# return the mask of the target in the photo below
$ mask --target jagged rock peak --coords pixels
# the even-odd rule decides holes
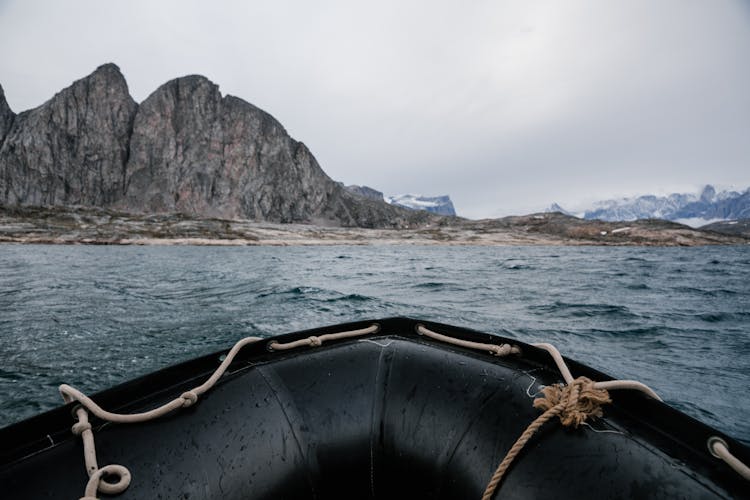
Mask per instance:
[[[92,103],[119,101],[130,101],[134,102],[130,95],[126,80],[119,67],[113,63],[107,63],[98,67],[90,74],[78,80],[74,81],[72,85],[64,89],[53,97],[53,99],[59,99],[60,97],[78,99],[84,97],[93,98]]]
[[[12,113],[12,111],[8,103],[7,102],[5,95],[4,90],[1,84],[0,85],[0,116],[4,113],[8,112]]]
[[[229,218],[245,218],[286,222],[307,220],[321,210],[332,190],[329,180],[303,145],[291,139],[281,125],[269,115],[243,100],[233,96],[222,97],[217,85],[203,76],[191,75],[171,80],[161,86],[141,103],[134,123],[126,174],[126,198],[117,205],[127,211],[174,212]]]
[[[94,71],[90,76],[95,75],[107,75],[113,77],[120,78],[124,80],[124,77],[121,72],[119,66],[112,62],[108,62],[97,67]]]
[[[712,202],[716,196],[716,192],[715,188],[711,185],[706,185],[703,189],[700,195],[700,200],[706,202]]]
[[[1,147],[14,119],[15,115],[8,104],[4,92],[2,85],[0,85],[0,147]]]
[[[0,203],[8,205],[77,205],[104,206],[121,197],[123,192],[124,168],[128,153],[129,138],[137,105],[129,94],[126,81],[115,64],[106,64],[64,89],[40,106],[16,116],[0,150]]]
[[[162,93],[168,93],[173,95],[177,98],[183,98],[188,97],[192,94],[197,93],[215,94],[221,97],[218,85],[214,83],[205,76],[194,74],[175,78],[161,85],[149,98],[155,94]]]

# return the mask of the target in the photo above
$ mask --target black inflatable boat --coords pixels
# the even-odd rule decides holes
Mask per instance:
[[[517,439],[542,412],[531,404],[544,386],[553,387],[562,380],[559,368],[548,352],[520,342],[460,328],[400,318],[341,325],[285,335],[243,346],[211,391],[182,394],[203,383],[225,358],[223,351],[158,371],[95,395],[91,399],[107,410],[128,414],[146,411],[183,395],[188,404],[154,420],[133,424],[108,423],[91,414],[90,424],[79,425],[78,434],[94,434],[98,464],[122,464],[133,476],[127,489],[112,497],[100,488],[92,494],[104,499],[480,499],[497,467]],[[513,461],[492,497],[500,499],[559,498],[747,498],[750,484],[714,454],[708,443],[721,442],[739,460],[750,463],[750,450],[739,442],[636,390],[611,391],[612,403],[602,406],[603,416],[576,427],[564,427],[556,417],[540,427]],[[0,497],[4,499],[73,499],[82,497],[89,478],[84,463],[84,440],[70,430],[83,411],[74,402],[0,430]],[[606,382],[610,377],[573,361],[565,360],[573,375]],[[104,477],[103,483],[122,481],[122,477]]]

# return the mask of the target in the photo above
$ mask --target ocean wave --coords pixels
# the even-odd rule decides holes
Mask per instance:
[[[298,297],[307,295],[313,293],[317,293],[321,291],[320,289],[308,287],[291,287],[293,288],[275,289],[261,292],[256,294],[256,298],[261,299],[272,297],[277,297],[282,296],[287,297]]]
[[[528,262],[524,260],[513,259],[509,259],[499,263],[499,267],[501,267],[504,269],[514,271],[520,271],[534,269]]]
[[[698,314],[691,316],[701,321],[709,323],[730,322],[746,322],[750,317],[750,312],[727,312],[716,311],[712,312],[707,312]]]
[[[559,301],[555,301],[554,303],[548,304],[530,306],[526,309],[539,313],[548,313],[562,316],[580,318],[592,317],[625,318],[629,319],[638,317],[638,315],[631,312],[628,307],[621,305],[601,303],[571,303]]]
[[[638,283],[636,284],[632,284],[626,285],[626,288],[630,290],[649,290],[652,288],[651,287],[643,283]]]
[[[367,302],[376,300],[375,298],[364,295],[358,294],[348,294],[329,298],[322,300],[327,303],[346,302]]]

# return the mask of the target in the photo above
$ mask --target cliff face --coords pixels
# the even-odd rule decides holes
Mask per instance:
[[[351,185],[345,187],[346,190],[352,193],[366,198],[380,201],[385,199],[384,195],[382,192],[367,186]]]
[[[157,212],[172,211],[228,218],[243,218],[289,222],[303,220],[321,212],[332,191],[332,184],[304,145],[290,138],[282,126],[271,116],[252,105],[233,96],[222,97],[217,86],[201,76],[189,76],[171,81],[161,87],[142,103],[135,119],[126,174],[127,193],[123,208]]]
[[[76,82],[39,107],[20,114],[15,117],[0,150],[0,202],[9,205],[79,205],[106,206],[122,196],[124,185],[124,166],[127,158],[129,137],[137,106],[129,94],[125,80],[116,65],[110,64],[99,67],[92,75]]]
[[[0,86],[0,147],[1,149],[6,135],[10,128],[15,117],[15,115],[10,108],[6,100],[2,86]]]
[[[14,117],[3,97],[0,101],[0,137],[5,123],[11,124],[0,152],[0,206],[71,206],[109,207],[131,213],[157,213],[178,212],[192,216],[248,219],[278,222],[312,222],[320,224],[369,227],[411,227],[433,219],[373,200],[367,200],[350,193],[324,173],[307,147],[291,138],[276,119],[251,104],[233,96],[222,96],[217,86],[202,76],[186,76],[164,84],[138,106],[129,95],[125,80],[116,65],[108,64],[66,89],[41,106]]]

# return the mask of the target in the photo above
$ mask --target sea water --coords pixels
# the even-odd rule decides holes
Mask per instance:
[[[512,337],[527,342],[552,342],[566,355],[618,378],[637,379],[654,388],[669,404],[745,442],[750,442],[750,395],[750,246],[689,248],[354,246],[296,247],[127,247],[12,245],[0,245],[0,427],[62,404],[56,386],[66,382],[90,393],[181,361],[228,347],[245,335],[266,336],[337,323],[401,315],[448,323]]]

